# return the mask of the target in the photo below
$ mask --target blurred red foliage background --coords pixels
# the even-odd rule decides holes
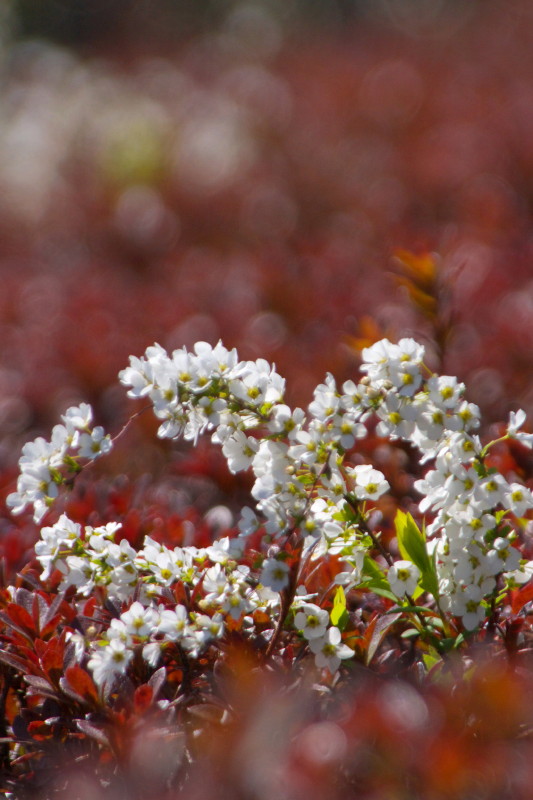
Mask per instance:
[[[129,358],[156,341],[170,349],[204,339],[238,347],[240,357],[272,359],[287,379],[287,402],[305,406],[327,370],[342,380],[354,375],[360,347],[378,338],[412,335],[427,344],[430,364],[467,382],[469,399],[480,405],[487,425],[506,418],[511,408],[533,411],[533,285],[531,229],[533,186],[533,56],[530,45],[533,15],[527,2],[454,3],[378,2],[372,14],[355,3],[308,7],[247,2],[210,4],[202,15],[185,4],[179,13],[170,3],[97,5],[52,2],[47,13],[27,0],[12,4],[3,46],[0,142],[0,462],[3,496],[12,488],[21,443],[49,430],[69,404],[85,400],[94,404],[98,421],[115,434],[132,411],[115,376]],[[179,513],[234,501],[236,488],[222,461],[207,448],[175,454]],[[144,416],[101,470],[160,477],[170,449],[154,442],[154,423]],[[2,550],[13,562],[24,556],[33,526],[22,537],[11,519],[3,518]],[[428,252],[438,253],[428,277],[423,268]]]
[[[104,422],[116,423],[124,405],[115,375],[129,357],[157,340],[167,348],[220,337],[244,356],[272,358],[289,380],[289,401],[304,404],[327,369],[341,379],[351,374],[357,359],[349,338],[365,337],[365,318],[375,321],[374,335],[413,335],[431,342],[433,331],[389,274],[396,249],[439,252],[443,300],[453,320],[442,370],[467,380],[470,398],[481,405],[489,421],[503,418],[511,406],[533,407],[530,382],[532,329],[531,206],[533,180],[531,11],[528,4],[490,2],[462,11],[458,3],[435,3],[434,20],[407,15],[390,2],[390,18],[361,16],[325,29],[288,23],[265,3],[233,3],[199,31],[179,41],[141,44],[124,17],[122,39],[93,38],[76,51],[44,40],[15,39],[4,46],[0,147],[1,393],[0,414],[4,460],[28,430],[47,429],[71,400],[94,401]]]
[[[427,344],[430,364],[467,382],[468,398],[480,405],[488,427],[519,407],[533,413],[533,48],[533,12],[527,0],[469,3],[381,0],[373,14],[346,2],[314,19],[296,4],[215,3],[201,20],[187,5],[182,31],[164,2],[154,23],[143,4],[111,4],[97,26],[92,16],[78,37],[34,38],[30,2],[13,4],[1,52],[0,143],[0,485],[2,497],[12,490],[21,443],[48,431],[68,405],[85,400],[95,405],[97,421],[116,434],[133,410],[117,381],[117,372],[155,340],[170,349],[204,339],[238,347],[241,358],[270,358],[287,379],[287,402],[305,406],[327,370],[343,381],[354,374],[360,347],[382,337],[413,336]],[[371,692],[329,718],[303,721],[277,767],[294,782],[282,797],[436,798],[527,798],[532,776],[526,756],[505,737],[530,736],[530,698],[521,712],[522,678],[492,669],[477,679],[490,685],[483,708],[468,683],[453,715],[443,686],[423,696],[404,684]],[[155,423],[144,415],[67,503],[72,518],[90,523],[120,518],[132,543],[149,533],[169,542],[203,544],[234,524],[230,512],[246,494],[247,481],[234,479],[207,445],[178,451],[155,441]],[[270,797],[278,790],[266,769],[246,773],[267,783],[241,786],[231,769],[225,729],[210,742],[189,797],[210,797],[215,784],[221,797]],[[36,534],[33,524],[1,513],[0,552],[13,572],[28,560]],[[410,497],[408,457],[371,439],[369,455],[394,479],[398,501]],[[501,449],[499,467],[531,484],[531,455]],[[382,719],[381,692],[396,691],[396,721]],[[270,757],[262,732],[251,755],[234,731],[243,758]],[[342,761],[344,782],[333,786],[330,773]],[[490,766],[495,791],[481,788]],[[503,779],[511,761],[515,770],[512,786]],[[258,729],[252,714],[242,730]],[[274,708],[271,726],[284,725]],[[316,745],[333,740],[331,752]],[[509,712],[509,731],[499,726]]]

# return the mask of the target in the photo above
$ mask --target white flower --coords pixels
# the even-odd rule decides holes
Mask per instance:
[[[68,555],[64,561],[58,561],[56,564],[59,570],[65,573],[61,586],[62,590],[68,586],[75,586],[78,593],[84,596],[88,596],[94,588],[97,580],[97,569],[96,565],[92,564],[86,556],[82,556]]]
[[[119,372],[119,379],[122,384],[131,387],[128,392],[128,396],[133,398],[142,397],[150,393],[153,388],[154,382],[154,366],[150,361],[150,357],[167,357],[166,353],[161,346],[157,345],[147,348],[146,353],[147,358],[143,357],[139,358],[130,355],[130,366]]]
[[[409,561],[401,560],[394,563],[388,570],[388,579],[391,590],[396,596],[400,597],[406,594],[411,594],[415,591],[420,575],[420,571],[418,567]]]
[[[243,374],[238,379],[230,381],[229,387],[232,394],[249,406],[259,407],[266,403],[277,403],[282,401],[285,383],[284,379],[263,359],[259,359],[255,362],[246,362]]]
[[[388,378],[388,367],[389,363],[399,359],[400,353],[398,345],[392,344],[389,340],[385,338],[362,350],[362,357],[363,363],[361,366],[361,372],[367,372],[371,379],[383,380]]]
[[[98,686],[102,686],[112,681],[117,675],[124,674],[130,661],[133,656],[133,652],[127,648],[126,644],[119,639],[112,639],[109,644],[94,652],[88,662],[88,667],[92,671],[94,681]]]
[[[252,468],[257,478],[268,477],[278,482],[283,483],[288,480],[287,468],[291,466],[291,462],[287,455],[288,451],[288,447],[284,443],[265,440],[260,442],[258,450],[253,459]]]
[[[151,667],[155,668],[159,661],[161,654],[161,642],[148,642],[143,646],[142,653],[143,658]]]
[[[220,638],[224,633],[224,622],[223,618],[220,614],[216,614],[212,617],[203,614],[199,614],[195,616],[194,625],[195,630],[191,634],[192,637],[189,644],[193,652],[195,652],[213,639]]]
[[[14,515],[21,514],[28,504],[33,505],[34,513],[33,517],[35,522],[40,522],[46,513],[52,501],[58,494],[58,488],[47,464],[36,462],[26,463],[22,469],[17,481],[17,491],[8,495],[6,502]]]
[[[35,544],[35,552],[38,560],[43,568],[43,572],[41,576],[42,580],[46,580],[50,575],[53,569],[55,559],[58,557],[61,547],[69,547],[81,535],[81,526],[68,518],[66,514],[62,514],[58,521],[52,526],[46,526],[41,529],[41,540]]]
[[[203,587],[206,592],[205,600],[209,603],[215,601],[229,589],[229,583],[225,572],[221,567],[220,563],[216,563],[214,566],[207,569],[204,574],[203,581]]]
[[[511,483],[504,495],[504,503],[505,507],[512,511],[517,517],[521,517],[525,514],[527,510],[533,508],[533,494],[529,488],[517,483]]]
[[[81,445],[86,450],[85,438],[91,441],[91,457],[111,449],[111,441],[101,428],[95,428],[93,440],[89,432],[78,436],[77,426],[87,430],[86,421],[92,419],[92,410],[88,404],[82,404],[78,407],[69,408],[63,418],[66,425],[57,425],[53,428],[51,441],[47,441],[41,436],[23,446],[21,456],[19,460],[20,474],[17,481],[17,491],[9,495],[6,502],[14,514],[20,514],[29,504],[33,505],[35,522],[40,522],[58,494],[58,486],[65,482],[60,470],[65,464],[69,448],[74,449]]]
[[[501,537],[497,537],[492,545],[492,549],[488,552],[487,557],[494,565],[494,569],[493,573],[513,571],[519,568],[520,562],[520,554],[518,550],[512,546],[508,539]]]
[[[529,448],[533,448],[533,434],[528,433],[519,430],[526,420],[526,415],[524,410],[521,409],[516,412],[510,412],[509,422],[507,430],[508,434],[511,438],[517,439],[520,443]]]
[[[422,379],[419,364],[401,361],[399,363],[390,365],[389,372],[389,378],[396,388],[400,396],[411,397],[417,392],[421,385]]]
[[[367,395],[368,387],[363,384],[356,385],[352,380],[348,380],[342,385],[343,394],[341,398],[341,404],[343,408],[353,413],[357,416],[362,415],[366,412],[367,406],[365,399]]]
[[[171,552],[166,547],[164,551],[155,553],[150,552],[148,564],[142,565],[140,561],[141,553],[138,555],[137,566],[145,566],[155,577],[158,585],[163,586],[169,586],[181,577],[182,569],[173,556]]]
[[[225,378],[239,370],[239,366],[237,350],[234,347],[230,352],[220,341],[213,348],[209,343],[201,341],[196,343],[193,348],[196,358],[196,364],[198,369],[217,377],[224,376]]]
[[[185,607],[181,605],[177,605],[174,610],[170,609],[166,609],[160,612],[158,627],[158,631],[164,634],[165,639],[172,641],[178,641],[182,639],[188,631],[189,624],[187,611]]]
[[[347,472],[351,475],[355,482],[353,493],[360,500],[376,500],[389,489],[389,483],[385,480],[384,476],[380,471],[376,470],[370,465],[360,465],[352,468],[347,468]]]
[[[342,414],[336,414],[333,418],[332,423],[331,434],[333,441],[338,441],[343,449],[348,450],[352,448],[356,439],[361,439],[366,437],[367,433],[367,429],[363,422],[354,418],[354,415],[347,413]]]
[[[310,404],[308,408],[309,414],[316,419],[321,421],[325,421],[335,415],[340,403],[340,398],[336,390],[335,380],[332,375],[328,373],[325,384],[321,384],[316,387],[314,391],[314,400]]]
[[[327,668],[333,675],[339,667],[341,659],[353,657],[353,651],[348,646],[341,643],[341,631],[336,627],[330,627],[323,636],[311,639],[308,644],[311,650],[315,655],[315,663],[318,668]]]
[[[256,531],[260,523],[254,511],[250,507],[246,506],[241,511],[240,519],[238,523],[238,527],[240,536],[247,536]]]
[[[206,556],[214,563],[226,564],[229,560],[237,560],[242,556],[244,547],[243,541],[238,539],[230,539],[228,536],[214,541],[212,545],[206,548]]]
[[[380,420],[377,426],[376,431],[377,435],[383,437],[394,437],[409,438],[412,434],[414,430],[415,419],[417,418],[417,409],[412,404],[392,393],[390,393],[378,409],[377,414]]]
[[[512,583],[521,584],[527,583],[533,576],[533,561],[529,561],[520,565],[519,568],[510,572],[505,572],[505,578]]]
[[[222,448],[223,453],[227,460],[229,469],[233,474],[248,468],[251,464],[254,456],[257,452],[259,446],[257,440],[252,437],[246,436],[242,430],[235,430],[224,442]]]
[[[405,338],[400,340],[396,345],[385,339],[378,342],[362,351],[363,363],[360,370],[367,372],[370,379],[378,384],[384,381],[390,381],[401,396],[413,396],[421,385],[422,377],[420,370],[424,354],[424,348],[412,339]]]
[[[252,602],[252,597],[250,593],[246,595],[237,587],[232,590],[225,593],[217,599],[220,609],[237,621],[241,616],[250,612],[256,607],[256,603]]]
[[[305,421],[305,414],[301,408],[296,408],[293,412],[286,404],[278,404],[273,407],[270,419],[267,424],[268,430],[274,433],[283,434],[292,440],[303,425]]]
[[[483,593],[481,588],[473,583],[463,587],[453,596],[452,603],[452,609],[454,614],[462,617],[462,621],[466,630],[473,630],[479,626],[486,617],[486,608],[482,605]]]
[[[478,504],[479,508],[487,511],[495,507],[499,504],[505,502],[505,497],[509,495],[509,485],[500,473],[494,473],[481,480],[477,485],[475,489],[474,499]]]
[[[101,426],[97,426],[89,433],[82,433],[79,438],[79,449],[78,454],[83,458],[88,458],[92,459],[110,451],[112,447],[112,443],[109,435],[106,435],[104,430]]]
[[[78,406],[69,407],[62,417],[67,427],[71,426],[76,429],[81,430],[87,430],[89,427],[93,417],[92,407],[86,403],[82,403]]]
[[[322,429],[316,426],[307,431],[300,431],[296,434],[295,439],[299,444],[294,444],[289,448],[288,455],[298,463],[308,464],[314,464],[318,459],[320,452],[320,448],[323,438]]]
[[[465,384],[458,382],[457,377],[449,376],[433,376],[427,382],[427,387],[429,390],[429,398],[437,407],[448,410],[454,410],[461,400],[465,390]]]
[[[145,608],[140,602],[136,601],[121,615],[121,619],[125,625],[128,634],[132,636],[137,636],[143,638],[149,636],[158,623],[158,613],[154,608],[150,607]]]
[[[262,585],[267,587],[276,592],[280,592],[288,585],[290,569],[286,562],[273,558],[271,558],[264,561],[262,570],[260,574],[260,581]]]
[[[306,639],[310,640],[323,637],[328,626],[329,620],[329,615],[327,611],[312,603],[304,603],[294,618],[294,624],[297,629],[301,631]]]

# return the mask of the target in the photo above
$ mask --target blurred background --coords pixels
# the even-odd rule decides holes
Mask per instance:
[[[115,434],[137,407],[117,383],[117,372],[155,341],[170,349],[221,339],[245,358],[268,357],[287,379],[287,401],[305,406],[327,370],[341,381],[356,375],[361,348],[380,338],[413,336],[426,344],[430,366],[467,382],[468,398],[481,406],[488,434],[517,407],[533,413],[533,6],[528,0],[0,0],[0,498],[14,489],[21,444],[38,435],[47,436],[68,405],[89,400],[99,423]],[[421,692],[402,682],[365,684],[330,720],[305,697],[275,693],[264,675],[253,685],[248,667],[237,673],[243,712],[235,729],[206,727],[186,797],[335,797],[512,800],[531,797],[531,673],[512,675],[494,658],[450,696],[444,682]],[[234,509],[248,501],[246,477],[230,475],[220,454],[203,443],[195,450],[155,440],[155,421],[145,414],[76,488],[65,506],[72,519],[91,524],[120,519],[124,536],[138,546],[147,533],[169,544],[205,545],[234,525]],[[381,508],[390,534],[396,505],[416,510],[416,457],[371,437],[361,444],[363,456],[384,471],[391,485],[390,508]],[[10,576],[29,563],[38,530],[27,516],[13,518],[1,503],[0,557]],[[500,470],[532,485],[533,454],[496,450]],[[143,728],[140,767],[131,773],[137,783],[154,750]],[[80,774],[87,785],[79,796],[100,796],[89,772]]]
[[[68,405],[86,400],[95,405],[97,421],[116,433],[134,407],[117,384],[117,372],[155,340],[170,350],[202,339],[237,347],[242,358],[268,357],[287,379],[287,401],[305,406],[327,369],[342,380],[355,375],[361,347],[381,337],[415,336],[427,345],[429,365],[467,381],[468,397],[481,406],[488,424],[507,418],[510,409],[533,411],[533,227],[533,8],[527,0],[65,0],[3,0],[0,12],[0,460],[3,494],[11,490],[21,444],[39,433],[46,435]],[[151,421],[144,418],[110,466],[155,474],[162,460]],[[203,454],[184,455],[181,472],[209,475],[222,466]],[[223,496],[207,492],[205,507]]]

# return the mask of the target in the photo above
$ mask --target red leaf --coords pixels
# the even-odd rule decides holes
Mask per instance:
[[[371,662],[378,648],[388,631],[401,616],[401,612],[380,617],[377,615],[371,620],[365,632],[364,639],[368,642],[368,646],[365,659],[368,666]]]
[[[136,689],[134,695],[134,708],[136,713],[141,714],[151,706],[153,698],[153,690],[151,686],[147,684],[143,684]]]
[[[45,617],[48,611],[48,605],[46,601],[39,593],[35,593],[33,598],[32,611],[33,623],[36,631],[40,632],[42,621]]]
[[[58,697],[57,692],[47,679],[43,677],[31,675],[25,675],[24,679],[29,686],[28,694],[32,696],[47,697],[51,697],[55,699]]]
[[[74,620],[77,615],[76,611],[68,602],[64,600],[60,606],[60,611],[63,616],[68,623],[70,623]]]
[[[28,632],[32,634],[36,633],[33,619],[27,610],[21,606],[15,603],[11,603],[7,605],[6,613],[7,615],[17,629],[24,632]]]
[[[519,589],[511,591],[511,607],[513,614],[517,614],[529,601],[533,599],[533,581],[529,581],[526,585]]]
[[[90,675],[82,668],[77,664],[67,668],[65,675],[66,680],[72,689],[82,698],[87,702],[93,704],[99,704],[99,698],[98,691]]]
[[[24,607],[30,614],[33,604],[34,593],[24,588],[21,587],[16,590],[13,600],[15,604]]]
[[[28,671],[28,665],[26,661],[22,659],[11,653],[0,650],[0,662],[4,663],[10,666],[16,670],[22,672],[23,674]]]
[[[96,606],[96,598],[92,595],[87,601],[84,606],[82,612],[84,616],[93,617]]]
[[[59,673],[63,672],[64,658],[64,647],[56,640],[52,640],[48,645],[45,651],[41,657],[42,666],[45,673],[49,674],[55,671]],[[60,677],[57,674],[57,679]],[[49,675],[53,678],[55,676]]]
[[[34,739],[38,741],[51,738],[53,734],[51,727],[44,722],[39,720],[29,722],[28,728],[28,732],[30,736]]]
[[[18,696],[14,689],[10,688],[7,695],[6,701],[5,712],[5,716],[8,722],[8,723],[12,724],[15,717],[20,711],[20,701]]]
[[[41,629],[41,636],[46,637],[55,630],[59,622],[61,621],[62,615],[57,614],[48,621]]]
[[[44,656],[48,648],[48,643],[43,641],[43,640],[38,638],[34,642],[34,648],[37,655],[40,660]]]
[[[105,747],[109,748],[110,744],[109,740],[104,731],[83,718],[76,720],[76,724],[79,730]]]
[[[44,609],[42,609],[42,614],[40,618],[41,638],[45,638],[53,631],[61,617],[61,608],[64,603],[64,593],[55,596],[51,603]]]

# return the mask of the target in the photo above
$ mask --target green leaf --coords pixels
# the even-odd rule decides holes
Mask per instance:
[[[411,516],[398,509],[395,520],[395,525],[399,550],[404,560],[408,560],[415,564],[422,572],[426,566],[429,560],[425,545],[425,538]]]
[[[446,653],[454,649],[458,649],[462,645],[465,639],[463,632],[456,637],[447,637],[440,640],[440,648],[442,652]]]
[[[330,618],[333,626],[338,627],[342,632],[344,629],[348,621],[348,614],[346,606],[346,598],[344,590],[342,586],[339,586],[336,591],[334,599],[333,607],[330,613]]]
[[[397,607],[404,612],[408,613],[423,614],[425,617],[428,613],[428,609],[425,606],[409,605],[402,605]]]
[[[359,584],[360,588],[365,588],[396,603],[398,598],[392,592],[388,581],[385,575],[376,562],[370,557],[367,554],[364,559],[363,574],[369,576]]]
[[[434,648],[430,648],[429,652],[422,654],[423,662],[428,672],[436,665],[442,662],[442,658]]]
[[[412,600],[417,600],[424,592],[425,590],[419,585],[418,584],[411,596]]]
[[[437,600],[439,595],[437,577],[434,559],[430,557],[427,551],[425,533],[419,529],[411,515],[398,510],[395,519],[395,525],[399,550],[403,559],[411,562],[420,569],[421,575],[419,583],[422,589],[428,592]]]
[[[375,585],[371,582],[367,582],[361,585],[361,588],[367,589],[375,594],[383,597],[390,600],[395,603],[397,603],[398,599],[392,592],[390,589],[386,589],[379,586]]]

